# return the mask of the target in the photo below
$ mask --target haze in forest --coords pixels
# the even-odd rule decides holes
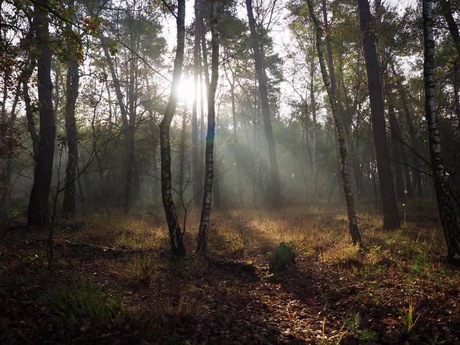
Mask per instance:
[[[227,334],[230,343],[363,343],[433,343],[438,334],[446,342],[458,343],[458,268],[460,264],[460,176],[459,172],[460,122],[460,1],[456,0],[232,0],[214,1],[96,0],[6,0],[0,2],[0,239],[0,263],[7,273],[0,273],[0,310],[11,310],[0,316],[0,342],[19,343],[36,335],[43,341],[49,335],[58,344],[68,332],[77,338],[113,341],[123,328],[126,343],[149,343],[158,337],[161,343],[221,343]],[[275,322],[262,301],[279,312],[284,303],[299,306]],[[326,319],[318,321],[320,306],[330,314],[331,329],[326,331]],[[439,328],[432,324],[439,307],[453,312],[439,318]],[[36,328],[29,321],[36,314],[49,328]],[[263,315],[264,319],[253,329],[247,315]],[[422,327],[415,333],[417,299]],[[298,310],[306,310],[308,322],[299,321]],[[37,308],[29,313],[16,306],[27,304]],[[340,305],[345,299],[352,304],[348,312]],[[27,297],[35,278],[39,288]],[[242,320],[230,333],[221,331]],[[16,268],[24,277],[15,282]],[[255,308],[250,314],[241,301]],[[339,289],[327,295],[331,285]],[[404,292],[400,302],[396,291]],[[268,323],[270,331],[261,331]]]

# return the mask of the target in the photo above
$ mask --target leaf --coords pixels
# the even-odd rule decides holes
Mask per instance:
[[[398,321],[394,319],[390,318],[386,318],[382,320],[383,323],[389,326],[393,326],[398,325]]]

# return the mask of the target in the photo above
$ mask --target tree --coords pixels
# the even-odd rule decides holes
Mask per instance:
[[[211,33],[212,37],[211,41],[212,51],[211,62],[212,70],[211,81],[208,87],[208,125],[206,141],[205,162],[205,177],[202,208],[201,213],[199,230],[197,240],[197,252],[203,256],[207,256],[207,242],[209,227],[209,222],[211,210],[212,192],[214,173],[214,153],[215,127],[216,123],[215,118],[215,100],[219,71],[219,42],[217,26],[218,16],[218,1],[211,1]]]
[[[177,258],[182,258],[186,256],[185,247],[183,241],[183,236],[178,219],[175,204],[172,195],[171,153],[170,140],[170,128],[177,104],[177,97],[178,87],[181,78],[184,54],[185,38],[185,0],[178,0],[176,20],[177,26],[177,43],[170,97],[165,114],[160,125],[161,172],[162,192],[162,200],[169,231],[170,243],[173,256]]]
[[[28,222],[29,226],[39,225],[46,225],[48,222],[49,195],[53,168],[53,159],[55,144],[56,127],[55,122],[55,117],[52,102],[52,91],[53,87],[51,79],[51,64],[52,54],[49,45],[50,40],[49,33],[49,25],[48,12],[49,4],[47,0],[37,0],[34,5],[33,26],[35,34],[36,49],[38,57],[37,62],[39,114],[40,119],[38,151],[36,157],[36,164],[34,174],[34,180],[29,200],[28,217]]]
[[[21,153],[22,141],[17,126],[17,117],[19,112],[21,97],[21,89],[24,83],[28,82],[32,73],[35,68],[35,63],[31,57],[32,53],[30,48],[33,44],[31,37],[32,33],[30,28],[19,46],[15,43],[15,36],[11,36],[9,30],[2,30],[0,34],[0,64],[2,68],[0,72],[0,87],[2,91],[0,111],[0,212],[2,215],[7,213],[8,205],[10,201],[13,189],[11,177],[13,172],[13,165],[14,159]],[[19,18],[13,17],[11,23],[5,25],[14,25]]]
[[[436,197],[440,216],[448,251],[447,256],[447,261],[457,266],[460,266],[460,230],[449,190],[446,172],[444,167],[442,151],[435,100],[436,100],[434,70],[434,61],[435,45],[433,31],[433,4],[432,0],[423,0],[423,21],[424,43],[424,72],[425,94],[425,113],[428,129],[429,145]]]
[[[343,121],[337,109],[336,97],[326,65],[326,60],[324,56],[322,42],[322,31],[321,24],[314,11],[313,0],[307,0],[308,5],[310,10],[310,14],[316,29],[316,43],[317,51],[324,83],[328,94],[331,110],[335,124],[341,162],[341,173],[343,189],[347,205],[347,212],[349,224],[349,230],[352,238],[353,244],[360,245],[362,240],[360,235],[355,211],[353,194],[351,184],[350,172],[348,157],[348,152],[346,142],[346,136]],[[330,67],[332,64],[332,60],[330,60]]]
[[[63,207],[63,213],[68,216],[75,216],[76,210],[75,206],[76,200],[76,184],[78,161],[78,147],[77,128],[75,116],[76,101],[78,96],[79,88],[79,54],[81,47],[79,35],[72,30],[72,25],[67,23],[66,31],[67,43],[66,55],[69,60],[67,64],[66,89],[65,112],[66,141],[68,148],[68,161],[66,171]],[[75,10],[75,0],[68,0],[69,11],[72,12]]]
[[[458,55],[460,55],[460,36],[457,23],[456,22],[452,13],[450,1],[446,0],[440,0],[441,5],[443,14],[447,22],[450,33],[455,45]]]
[[[390,162],[386,134],[386,129],[384,113],[384,104],[380,65],[377,53],[375,32],[373,24],[368,0],[357,0],[359,12],[360,24],[368,84],[371,112],[371,116],[374,144],[376,157],[380,191],[382,200],[383,216],[383,230],[393,230],[400,227],[400,220]]]
[[[259,43],[259,36],[256,30],[256,25],[253,12],[252,4],[252,0],[246,0],[246,5],[251,36],[254,59],[258,83],[265,133],[267,144],[270,166],[270,173],[271,205],[273,208],[281,205],[281,190],[275,143],[270,115],[267,87],[267,78],[263,61],[263,50]]]
[[[389,103],[388,109],[389,116],[389,120],[391,132],[391,139],[392,157],[394,161],[394,169],[395,181],[396,193],[398,201],[402,203],[405,201],[403,171],[401,163],[402,163],[402,154],[401,143],[402,137],[395,111],[393,104]],[[391,99],[388,101],[391,102]]]

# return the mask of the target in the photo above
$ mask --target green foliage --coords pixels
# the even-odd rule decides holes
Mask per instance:
[[[410,336],[418,320],[418,315],[416,318],[415,313],[415,304],[413,300],[410,300],[409,303],[408,308],[407,308],[404,320],[405,327],[405,331],[407,336]]]
[[[292,248],[287,245],[283,242],[275,249],[274,254],[270,260],[269,265],[270,272],[274,273],[279,272],[285,271],[289,268],[293,267],[295,264],[295,254]]]
[[[58,286],[48,297],[48,306],[50,322],[59,327],[78,326],[84,332],[92,326],[110,325],[117,322],[122,310],[121,299],[109,293],[104,293],[94,285],[88,282],[80,281],[76,281],[68,286],[64,285]]]
[[[362,322],[360,313],[356,313],[350,318],[345,322],[345,328],[347,328],[351,334],[358,338],[361,342],[369,342],[377,340],[377,335],[374,331],[362,329],[361,326],[361,322]]]

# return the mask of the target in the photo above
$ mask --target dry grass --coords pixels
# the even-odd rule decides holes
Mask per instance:
[[[140,284],[144,284],[149,286],[158,278],[158,266],[156,263],[157,260],[152,255],[144,254],[139,254],[130,258],[126,261],[109,261],[107,264],[107,269],[111,274],[115,275],[118,280],[127,286],[134,286]]]
[[[188,255],[186,260],[177,262],[171,260],[167,228],[162,217],[90,216],[76,229],[61,228],[56,233],[56,255],[55,272],[64,273],[69,281],[80,275],[89,280],[88,304],[93,303],[98,308],[109,294],[115,294],[117,321],[112,327],[131,327],[126,332],[128,337],[135,337],[133,327],[145,333],[138,338],[156,341],[157,336],[165,339],[182,327],[196,330],[196,321],[205,333],[209,322],[216,331],[229,328],[233,318],[254,326],[253,318],[264,312],[265,319],[275,318],[273,325],[288,319],[290,323],[301,323],[305,315],[284,314],[289,308],[310,313],[307,334],[313,339],[310,343],[339,343],[344,336],[355,336],[357,343],[366,339],[367,318],[359,316],[373,310],[379,313],[376,318],[389,313],[405,329],[399,330],[416,337],[419,325],[428,320],[427,314],[435,305],[424,306],[420,301],[428,302],[420,291],[426,286],[456,292],[460,276],[453,274],[447,276],[443,260],[445,249],[442,233],[436,224],[411,221],[406,221],[400,230],[389,233],[381,231],[381,219],[372,213],[359,213],[359,224],[364,243],[364,248],[353,247],[348,231],[347,219],[343,209],[289,208],[276,211],[229,210],[212,212],[209,240],[210,260],[204,260],[193,253],[199,218],[198,210],[191,210],[188,217],[185,241]],[[19,270],[27,268],[24,277],[28,277],[31,292],[35,289],[33,274],[44,267],[36,258],[44,257],[42,243],[36,239],[37,234],[18,234],[8,239],[12,245],[0,247],[0,267],[9,269],[13,277]],[[298,269],[285,279],[269,281],[268,257],[281,242],[285,242],[296,251]],[[67,301],[74,301],[65,294],[62,302],[57,306],[64,321],[67,316]],[[10,307],[8,299],[0,299],[0,307]],[[317,284],[317,290],[309,296],[311,284]],[[332,308],[328,316],[317,308]],[[248,338],[254,343],[265,343],[255,338]],[[46,289],[58,289],[55,285],[49,284]],[[6,288],[0,284],[0,295]],[[11,263],[12,252],[17,260]],[[11,290],[17,290],[11,281]],[[358,308],[351,312],[350,305]],[[117,289],[107,291],[107,286]],[[339,309],[342,302],[346,309]],[[411,219],[419,219],[411,213]],[[260,327],[266,329],[266,321]],[[76,286],[76,291],[85,287]],[[60,288],[68,289],[68,284]],[[246,327],[243,322],[239,326]],[[244,334],[244,328],[239,333]]]

